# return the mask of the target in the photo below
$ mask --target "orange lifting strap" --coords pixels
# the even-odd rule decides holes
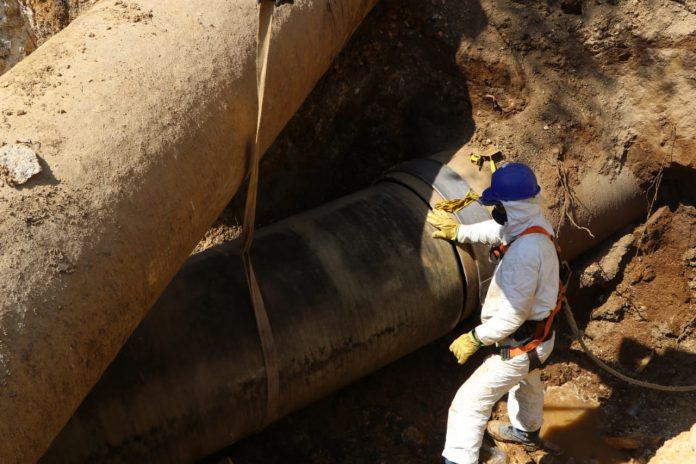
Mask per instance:
[[[559,279],[559,290],[556,304],[548,317],[543,321],[539,321],[536,326],[534,338],[524,345],[509,348],[508,355],[511,358],[531,351],[545,341],[550,334],[552,329],[555,316],[560,312],[564,298],[565,289],[562,281]],[[543,228],[539,226],[534,226],[527,229],[520,234],[508,244],[499,246],[492,252],[496,257],[502,257],[516,239],[522,236],[537,233],[547,236],[553,243],[555,247],[560,261],[560,248],[554,237]]]

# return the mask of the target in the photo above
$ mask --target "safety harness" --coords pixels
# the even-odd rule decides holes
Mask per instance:
[[[532,351],[542,343],[550,338],[552,334],[555,316],[559,313],[563,304],[565,291],[565,287],[562,277],[559,281],[559,289],[556,304],[547,318],[541,321],[527,321],[533,323],[533,331],[530,335],[519,337],[514,336],[521,330],[527,333],[531,332],[526,322],[516,333],[512,335],[512,338],[519,341],[521,338],[522,344],[518,346],[503,346],[498,348],[499,353],[504,360],[508,360],[513,357],[527,353],[532,357]],[[491,256],[500,260],[510,247],[514,241],[523,236],[533,234],[542,234],[548,237],[554,245],[559,259],[559,266],[562,261],[560,257],[560,248],[554,237],[543,228],[539,226],[533,226],[526,229],[507,244],[502,244],[490,250]],[[539,364],[538,357],[534,356],[535,360],[530,360],[530,364]]]

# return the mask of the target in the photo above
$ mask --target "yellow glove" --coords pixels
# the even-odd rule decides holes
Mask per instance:
[[[440,210],[436,210],[429,212],[426,219],[432,225],[439,230],[432,234],[432,238],[437,238],[449,240],[456,240],[458,224],[445,212]]]
[[[473,330],[460,336],[450,345],[449,349],[454,355],[460,365],[465,363],[479,348],[482,344],[476,337]]]

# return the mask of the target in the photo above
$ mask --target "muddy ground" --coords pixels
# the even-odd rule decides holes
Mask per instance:
[[[618,173],[627,168],[642,180],[646,195],[645,220],[628,225],[600,246],[577,259],[570,301],[592,351],[625,374],[664,384],[696,384],[696,175],[696,113],[693,98],[695,89],[696,3],[691,0],[622,1],[382,0],[263,159],[259,205],[260,227],[370,185],[383,171],[401,161],[464,145],[476,150],[495,144],[511,159],[526,161],[536,169],[556,226],[572,219],[574,207],[560,180],[566,178],[571,188],[587,173]],[[209,459],[237,463],[437,463],[444,439],[447,410],[455,391],[487,353],[481,352],[464,367],[457,366],[446,348],[453,338],[476,323],[468,320],[450,335]],[[662,443],[696,423],[696,394],[656,392],[633,387],[610,377],[597,368],[571,339],[567,325],[561,321],[555,354],[542,373],[548,389],[563,388],[600,407],[590,432],[580,426],[590,415],[565,429],[577,441],[606,444],[614,451],[573,457],[571,452],[553,462],[648,462]],[[92,2],[74,1],[22,1],[35,9],[34,27],[27,32],[15,7],[10,21],[16,40],[42,42]],[[207,234],[197,251],[234,237],[238,232],[243,200],[237,197]],[[509,450],[514,463],[532,459],[518,450]],[[8,68],[15,62],[9,53],[0,57]],[[4,0],[3,5],[20,5],[16,0]]]

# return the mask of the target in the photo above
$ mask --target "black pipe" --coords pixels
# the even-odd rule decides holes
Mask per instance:
[[[424,223],[428,207],[424,180],[417,186],[393,179],[258,231],[251,255],[270,320],[279,357],[281,417],[413,351],[450,331],[472,309],[465,310],[466,288],[461,270],[472,266],[462,265],[452,243],[431,239],[432,228]],[[184,462],[202,458],[264,427],[266,383],[263,359],[240,259],[231,253],[232,245],[221,245],[189,259],[46,454],[41,462]]]

